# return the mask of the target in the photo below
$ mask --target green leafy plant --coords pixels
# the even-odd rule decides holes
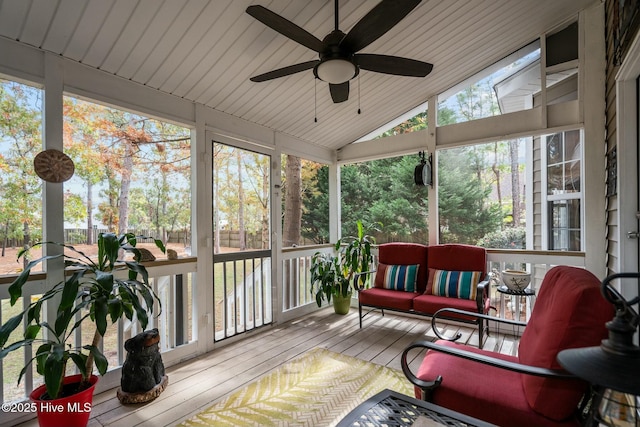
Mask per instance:
[[[489,233],[479,240],[477,244],[478,246],[482,246],[486,248],[503,249],[526,249],[526,231],[525,227],[507,227],[505,229]]]
[[[346,298],[352,291],[348,278],[344,276],[342,267],[340,254],[335,256],[330,253],[316,252],[313,256],[310,270],[311,274],[311,292],[316,294],[314,295],[319,308],[325,298],[330,303],[332,296],[341,295]]]
[[[319,307],[325,299],[331,303],[331,297],[339,295],[345,297],[349,296],[355,289],[360,289],[367,286],[367,276],[358,274],[369,270],[372,263],[371,247],[375,244],[375,239],[366,233],[362,221],[357,221],[357,235],[340,239],[334,246],[334,253],[316,252],[313,256],[311,262],[311,292],[314,296]]]
[[[68,253],[45,256],[29,262],[24,270],[9,287],[10,301],[13,306],[22,295],[22,289],[29,277],[33,268],[44,261],[63,257],[68,276],[43,294],[41,298],[30,303],[25,310],[10,319],[0,327],[0,360],[13,351],[28,345],[37,345],[35,355],[20,372],[18,383],[35,359],[38,373],[44,376],[47,393],[52,400],[60,396],[67,363],[71,359],[83,376],[78,391],[88,388],[94,364],[100,375],[105,375],[109,363],[99,347],[107,328],[109,319],[113,324],[124,316],[131,321],[138,320],[144,330],[148,323],[148,313],[153,314],[154,300],[160,302],[148,282],[148,273],[145,267],[137,261],[141,258],[140,251],[135,247],[138,240],[144,238],[130,233],[119,235],[112,233],[101,233],[98,238],[98,257],[94,260],[72,246],[53,242],[40,242],[33,246],[51,245],[63,247]],[[73,344],[75,332],[85,322],[95,323],[95,332],[91,343],[76,348]],[[55,310],[55,323],[51,324],[42,318],[42,306],[48,301],[59,304]],[[7,345],[10,335],[23,321],[26,327],[23,338]],[[118,258],[128,252],[134,255],[134,260],[122,260]],[[154,239],[156,246],[164,253],[166,248],[161,241]],[[28,250],[23,250],[18,255],[18,259],[27,256]],[[127,271],[126,278],[118,278],[120,271]]]

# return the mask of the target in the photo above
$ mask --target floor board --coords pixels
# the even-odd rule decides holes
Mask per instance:
[[[403,316],[385,312],[384,317],[378,312],[373,312],[366,316],[360,329],[356,309],[345,316],[335,315],[331,309],[324,309],[310,315],[278,325],[264,327],[260,332],[220,347],[209,353],[168,368],[169,386],[155,401],[142,405],[120,405],[114,389],[95,395],[90,427],[168,426],[177,424],[208,407],[228,394],[244,386],[284,363],[314,348],[320,347],[399,370],[402,350],[413,341],[435,338],[429,319]],[[492,330],[483,347],[507,354],[514,354],[517,350],[517,339]],[[473,328],[456,324],[445,324],[441,330],[447,335],[461,332],[461,341],[477,346],[478,334]],[[415,371],[422,359],[422,353],[415,351],[410,359],[410,365]],[[25,427],[38,426],[34,420],[21,425]]]

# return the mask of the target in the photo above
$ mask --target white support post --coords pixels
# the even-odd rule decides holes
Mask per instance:
[[[605,240],[606,230],[605,205],[605,132],[605,70],[604,9],[604,3],[599,2],[593,6],[581,12],[579,22],[581,37],[579,47],[580,57],[585,59],[580,63],[579,89],[584,121],[584,170],[582,187],[584,192],[584,223],[589,225],[585,228],[584,247],[586,268],[600,278],[604,278],[606,271],[605,259],[606,247]]]
[[[282,322],[284,287],[282,262],[283,234],[281,217],[282,219],[282,147],[283,141],[274,134],[274,139],[275,149],[271,158],[271,224],[272,231],[271,236],[271,247],[270,274],[268,290],[269,298],[273,295],[274,299],[269,299],[270,318],[275,320],[276,324]]]
[[[436,146],[437,146],[436,134],[437,124],[437,96],[432,96],[428,101],[427,120],[428,126],[426,139],[427,146],[427,150],[432,156],[432,185],[428,190],[428,228],[429,232],[428,241],[429,245],[433,245],[438,244],[439,238],[439,225],[438,202],[438,172]]]
[[[546,129],[548,120],[547,113],[547,89],[546,50],[546,35],[544,34],[540,36],[540,79],[541,83],[540,102],[541,126]]]
[[[196,124],[195,130],[191,131],[191,154],[192,222],[192,238],[191,245],[192,255],[197,256],[197,273],[193,275],[194,280],[192,285],[193,307],[192,319],[196,319],[192,338],[197,341],[197,352],[201,354],[213,348],[215,328],[213,284],[213,227],[211,222],[213,197],[211,192],[212,174],[212,143],[205,130],[205,118],[204,107],[200,104],[196,104],[195,108]]]
[[[340,174],[340,167],[335,161],[329,165],[329,238],[332,243],[336,242],[341,236],[341,205],[340,201],[341,197]]]
[[[44,148],[63,151],[63,62],[58,56],[47,53],[45,57],[45,79],[43,123],[43,130]],[[43,181],[43,240],[59,242],[63,242],[64,238],[63,217],[64,219],[63,188],[63,183],[52,183]],[[46,289],[49,289],[64,279],[64,263],[62,258],[46,261]],[[45,309],[48,322],[54,325],[56,317],[55,307],[59,306],[60,296],[48,301]],[[44,255],[63,254],[63,248],[56,246],[48,245],[43,247]]]

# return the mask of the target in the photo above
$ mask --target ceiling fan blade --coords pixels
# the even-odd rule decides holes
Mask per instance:
[[[340,103],[348,100],[349,94],[349,81],[339,84],[329,84],[330,93],[334,103]]]
[[[267,26],[296,42],[316,52],[321,52],[323,49],[323,44],[321,40],[297,25],[275,13],[264,7],[259,5],[252,5],[247,8],[245,12],[253,17]]]
[[[357,52],[370,44],[386,33],[406,16],[419,4],[421,0],[383,0],[364,16],[348,33],[340,45],[345,47],[351,52]]]
[[[432,71],[433,65],[428,63],[412,59],[386,55],[370,54],[356,54],[353,59],[359,67],[366,70],[381,73],[404,76],[420,77],[424,77]]]
[[[252,82],[262,82],[286,76],[290,75],[310,69],[314,68],[320,61],[318,60],[313,60],[306,62],[297,64],[281,68],[265,73],[249,78]]]

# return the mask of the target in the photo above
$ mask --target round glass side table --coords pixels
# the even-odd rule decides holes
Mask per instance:
[[[535,290],[527,288],[521,291],[516,291],[509,288],[503,284],[497,288],[497,291],[511,299],[512,315],[512,319],[526,322],[526,300],[523,298],[529,297],[531,306],[533,306],[533,299],[535,296]],[[501,298],[501,317],[506,319],[507,310],[504,298]],[[524,302],[525,306],[524,315],[525,313],[525,319],[522,319],[521,311],[521,307]]]

